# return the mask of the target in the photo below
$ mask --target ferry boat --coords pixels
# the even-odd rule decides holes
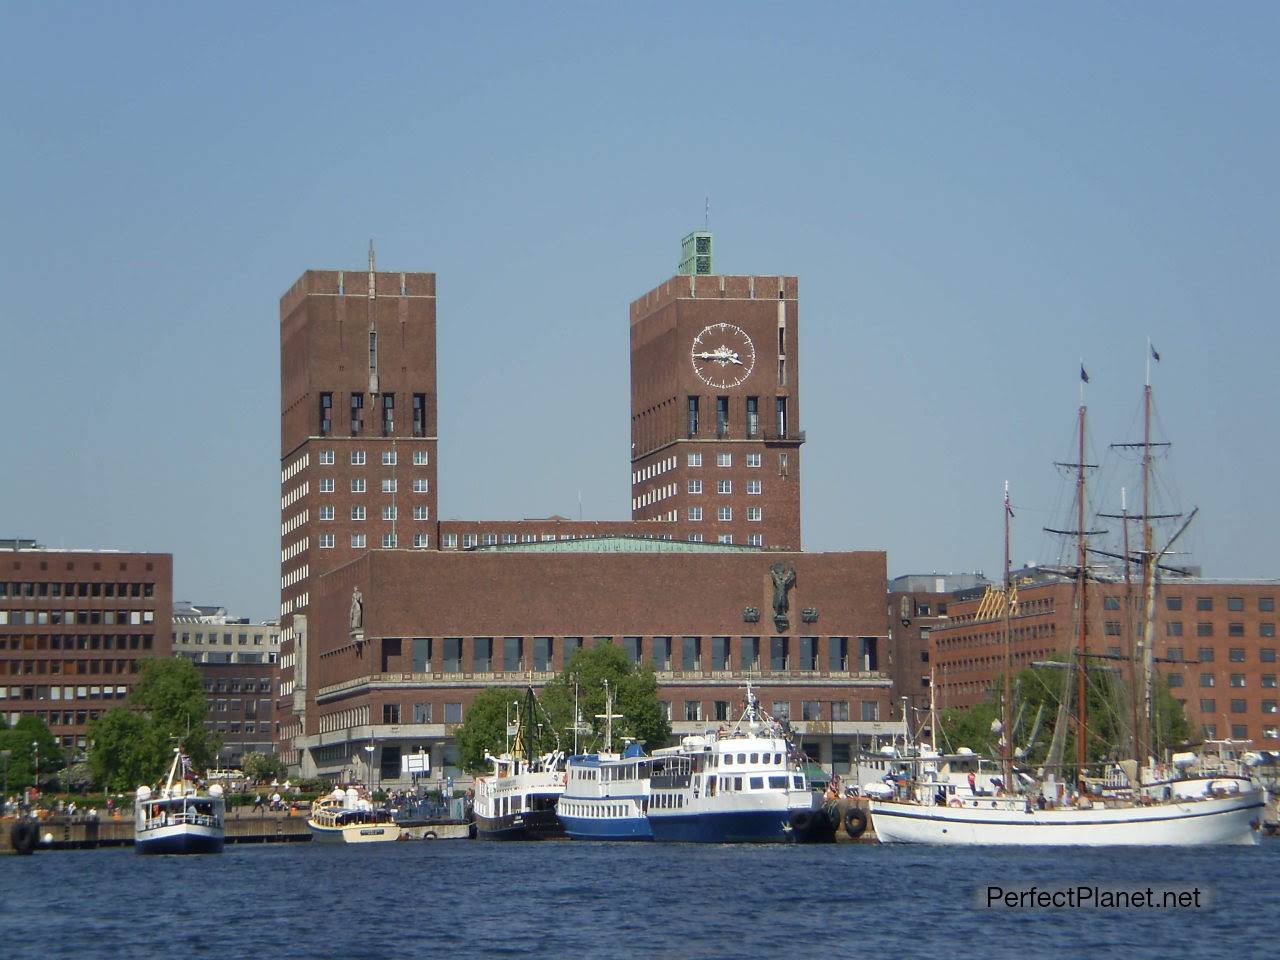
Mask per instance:
[[[652,840],[652,834],[647,816],[649,802],[651,761],[639,744],[630,743],[620,756],[612,751],[612,721],[619,717],[613,713],[612,692],[605,680],[606,712],[601,717],[606,723],[605,746],[603,752],[570,756],[567,765],[567,779],[564,792],[557,804],[557,813],[570,839],[596,840]]]
[[[193,782],[187,779],[189,764],[179,748],[175,748],[174,755],[165,783],[154,791],[144,784],[137,789],[135,807],[135,850],[140,854],[193,854],[222,852],[224,843],[224,821],[225,803],[222,787],[215,783],[202,795]],[[178,775],[180,764],[183,775]]]
[[[487,753],[486,758],[492,765],[492,773],[475,779],[473,807],[477,839],[498,840],[524,840],[565,839],[565,827],[556,813],[556,804],[564,792],[566,779],[564,754],[559,749],[539,756],[534,753],[537,701],[530,686],[517,719],[517,735],[510,751],[497,758]]]
[[[314,802],[307,824],[314,841],[326,843],[368,843],[394,841],[401,837],[401,829],[388,811],[375,808],[372,802],[353,787],[344,790],[339,787],[331,794]]]
[[[649,822],[654,841],[725,843],[742,842],[783,842],[818,838],[826,818],[808,784],[799,757],[794,755],[780,724],[764,712],[748,684],[744,712],[729,730],[683,737],[679,746],[653,751],[650,766]]]

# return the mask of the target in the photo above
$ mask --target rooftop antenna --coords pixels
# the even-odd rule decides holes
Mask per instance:
[[[709,230],[709,223],[710,207],[709,194],[705,195],[704,218],[704,229]]]
[[[374,301],[376,296],[375,273],[375,252],[373,242],[370,238],[368,256],[368,327],[369,349],[369,392],[372,406],[376,408],[378,399],[377,333],[374,316]],[[380,416],[382,412],[374,409],[375,415]]]

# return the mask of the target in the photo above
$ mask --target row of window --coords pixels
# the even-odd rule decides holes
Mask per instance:
[[[716,517],[718,521],[727,522],[733,520],[733,510],[731,506],[723,505],[716,508]],[[748,507],[746,511],[746,519],[751,522],[759,522],[763,520],[762,507]],[[687,508],[687,519],[691,522],[698,522],[703,520],[703,508],[699,506]],[[732,539],[720,542],[732,543]]]
[[[357,466],[367,465],[366,451],[362,449],[352,449],[349,453],[349,459],[350,465]],[[413,466],[423,466],[428,465],[429,461],[428,451],[424,449],[413,450],[412,460]],[[398,455],[395,449],[381,451],[381,463],[385,466],[395,466],[398,462]],[[335,465],[335,451],[331,449],[320,450],[319,459],[320,465]]]
[[[718,479],[716,483],[716,493],[722,495],[733,494],[733,481],[728,479]],[[748,495],[762,495],[762,481],[753,479],[746,482],[746,491]],[[687,483],[687,493],[697,495],[703,493],[703,481],[698,479],[689,479]]]
[[[1231,724],[1230,729],[1230,737],[1237,740],[1245,740],[1250,739],[1249,726],[1245,724]],[[1263,740],[1280,740],[1280,725],[1264,725],[1261,734]],[[1218,735],[1218,725],[1214,723],[1205,723],[1202,727],[1204,735],[1207,739],[1216,739]]]
[[[77,675],[138,673],[137,660],[116,659],[79,659],[77,660],[9,660],[6,672],[9,676],[56,675]]]
[[[119,699],[128,696],[127,686],[109,685],[107,686],[50,686],[0,687],[0,697],[12,700],[40,701],[68,701],[80,699]]]
[[[395,392],[386,392],[372,396],[375,404],[380,410],[381,436],[388,437],[394,435]],[[331,390],[319,393],[318,404],[319,421],[317,434],[323,438],[333,434],[333,406],[334,394]],[[364,431],[364,419],[365,393],[354,391],[349,394],[349,427],[351,437],[361,436]],[[427,393],[412,393],[412,423],[411,436],[416,437],[426,437]],[[370,333],[370,369],[376,369],[376,333]]]
[[[71,635],[53,634],[0,637],[0,651],[7,646],[11,650],[39,651],[50,650],[125,650],[152,649],[153,639],[152,635]]]
[[[367,549],[367,536],[363,533],[351,533],[350,538],[350,547],[354,549]],[[381,538],[381,547],[385,549],[393,549],[398,547],[398,534],[388,532],[383,534]],[[334,534],[328,533],[321,533],[318,538],[320,549],[333,549],[336,545],[336,538]],[[429,535],[424,533],[415,533],[412,537],[412,546],[416,549],[426,549],[429,545]]]
[[[1213,698],[1206,698],[1199,701],[1199,710],[1202,715],[1213,715],[1217,713],[1217,700]],[[1262,713],[1267,714],[1273,714],[1280,713],[1280,703],[1273,699],[1260,700],[1259,706]],[[1230,699],[1230,713],[1248,713],[1248,701],[1240,698]]]
[[[1258,658],[1261,663],[1276,663],[1276,647],[1264,647],[1258,649]],[[1197,653],[1197,660],[1202,663],[1215,662],[1215,647],[1199,647]],[[1242,648],[1229,648],[1228,653],[1228,661],[1233,662],[1246,662],[1246,650]],[[1181,662],[1184,658],[1183,648],[1179,646],[1170,646],[1167,651],[1167,659]],[[1119,652],[1118,648],[1113,648],[1115,652]]]
[[[0,609],[0,625],[140,625],[154,623],[154,610],[14,610]]]
[[[397,520],[399,515],[398,507],[388,504],[381,507],[381,519],[385,521]],[[429,507],[425,505],[417,505],[412,507],[412,519],[416,521],[427,521],[429,517]],[[350,510],[350,520],[355,521],[365,521],[367,514],[366,507],[362,505],[351,505]],[[320,521],[331,521],[335,519],[335,509],[333,505],[321,505],[318,510]]]
[[[180,635],[180,643],[187,644],[203,645],[205,641],[205,632],[195,632],[183,631]],[[249,645],[250,634],[242,632],[237,634],[238,645]],[[256,646],[263,646],[264,634],[255,632],[252,636],[252,644]],[[232,645],[233,633],[223,632],[221,636],[222,645]],[[208,635],[208,644],[213,645],[219,643],[219,634],[211,631]]]
[[[749,439],[762,437],[762,428],[759,397],[749,395],[745,400],[744,437]],[[730,415],[730,396],[716,396],[715,401],[715,435],[722,439],[731,436]],[[776,396],[774,406],[774,425],[776,436],[783,437],[788,436],[788,396]],[[687,400],[687,431],[690,438],[698,437],[700,430],[701,421],[700,412],[700,396],[688,395]]]
[[[760,452],[745,453],[745,463],[748,468],[762,468],[763,458]],[[733,453],[726,451],[716,452],[716,467],[731,467],[733,463]],[[699,468],[703,466],[703,454],[699,452],[687,453],[687,467],[692,468]]]
[[[424,494],[429,492],[429,478],[419,477],[412,480],[412,492],[418,494]],[[351,493],[367,493],[366,477],[352,477],[349,484]],[[332,493],[336,491],[336,482],[334,477],[325,477],[320,479],[319,493]],[[398,482],[396,478],[381,478],[381,493],[394,493],[398,491]]]
[[[266,677],[257,678],[251,677],[249,678],[219,678],[215,680],[207,677],[204,681],[203,686],[206,693],[214,692],[221,693],[229,692],[234,693],[245,692],[250,693],[254,692],[271,693],[272,680]]]
[[[433,706],[430,702],[413,703],[408,714],[415,725],[442,722],[449,725],[463,723],[463,707],[461,703],[445,703]],[[849,722],[851,717],[851,705],[849,701],[813,701],[800,702],[799,719],[803,721],[818,721]],[[704,715],[704,709],[709,705],[699,700],[685,700],[683,704],[683,719],[688,722],[711,720],[722,722],[732,722],[732,703],[728,700],[709,701],[710,711]],[[858,709],[862,721],[878,721],[880,717],[880,702],[873,700],[858,701]],[[398,703],[385,703],[382,707],[382,724],[399,725],[402,721],[402,705]],[[779,720],[790,720],[792,716],[792,701],[775,700],[772,704],[772,714]],[[659,709],[667,720],[672,720],[672,702],[659,699]],[[767,763],[769,755],[765,753],[763,762],[754,754],[749,758],[744,754],[739,756],[738,763]],[[733,760],[727,754],[722,763],[729,765]],[[433,713],[441,719],[433,721]]]
[[[1211,688],[1216,686],[1217,675],[1212,673],[1199,673],[1199,687],[1204,688]],[[1245,688],[1247,684],[1246,674],[1234,673],[1229,675],[1229,686],[1233,688]],[[1259,678],[1259,685],[1263,688],[1277,688],[1276,674],[1262,674]],[[1184,685],[1184,678],[1182,674],[1170,673],[1168,677],[1170,687],[1176,688]]]
[[[623,636],[619,644],[632,664],[650,659],[658,671],[731,671],[736,658],[740,670],[757,671],[766,660],[771,671],[819,672],[824,645],[828,672],[878,672],[879,637],[856,637],[856,648],[849,637],[807,637],[654,636],[646,644],[643,636]],[[383,656],[407,656],[406,666],[415,673],[433,672],[433,664],[439,664],[442,673],[464,673],[464,647],[469,647],[469,672],[481,673],[534,671],[547,672],[556,669],[556,639],[560,639],[561,663],[568,663],[576,652],[587,647],[615,644],[615,637],[533,637],[531,647],[526,637],[480,637],[383,639]],[[531,648],[532,658],[530,667],[524,663]]]
[[[1259,596],[1257,600],[1257,612],[1274,612],[1276,608],[1274,596]],[[1165,602],[1166,610],[1175,611],[1183,610],[1183,597],[1179,595],[1165,595]],[[1245,610],[1246,604],[1244,597],[1227,597],[1227,611],[1237,612]],[[1196,597],[1195,602],[1195,611],[1212,611],[1214,607],[1214,597]],[[1117,598],[1115,609],[1119,609],[1119,602]]]
[[[1257,623],[1259,637],[1276,637],[1276,626],[1274,620]],[[1199,637],[1209,637],[1214,635],[1214,626],[1212,622],[1201,621],[1196,624],[1195,635]],[[1179,621],[1167,621],[1166,626],[1166,635],[1172,637],[1183,636],[1183,623]],[[1246,635],[1244,622],[1229,622],[1227,635],[1231,637],[1242,637]],[[1121,635],[1121,630],[1119,621],[1106,621],[1106,633],[1113,635]]]
[[[154,596],[155,583],[77,582],[73,583],[55,582],[33,582],[27,581],[5,582],[0,581],[0,598],[9,597],[94,597],[147,598]]]

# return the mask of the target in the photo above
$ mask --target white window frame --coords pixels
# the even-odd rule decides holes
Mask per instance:
[[[335,517],[334,505],[321,505],[319,508],[319,519],[323,521],[333,521]]]
[[[689,453],[687,456],[687,466],[691,468],[700,468],[702,465],[702,453]]]
[[[362,521],[366,519],[366,507],[363,505],[352,505],[350,512],[350,519],[354,521]]]
[[[687,519],[691,522],[697,522],[703,520],[702,507],[698,506],[690,506],[687,511]]]
[[[335,492],[336,484],[335,478],[331,477],[325,477],[320,480],[319,492],[324,493],[331,493]]]
[[[747,520],[750,522],[762,522],[762,508],[760,507],[752,506],[747,508]]]
[[[351,477],[350,489],[352,493],[362,493],[366,492],[366,480],[362,477]]]
[[[383,505],[381,513],[382,520],[387,521],[398,519],[398,508],[393,505]]]
[[[362,466],[366,464],[366,454],[364,450],[352,449],[350,452],[350,465]]]
[[[746,466],[749,468],[758,468],[762,467],[762,453],[748,453],[746,456]]]
[[[429,457],[427,450],[415,450],[413,453],[413,466],[423,466],[427,465],[429,461],[428,457]]]
[[[335,545],[335,535],[331,533],[323,533],[319,535],[319,547],[322,549],[333,549]]]
[[[762,495],[762,481],[758,479],[752,479],[747,481],[746,491],[748,495]]]
[[[322,465],[334,465],[335,461],[335,451],[330,449],[320,451],[319,462]]]
[[[758,533],[754,533],[748,535],[748,545],[758,547],[763,547],[763,535]]]
[[[732,494],[732,481],[728,479],[717,480],[717,494],[724,495]]]
[[[413,493],[424,494],[429,492],[429,483],[427,478],[421,477],[413,479]]]
[[[427,534],[423,533],[415,533],[413,536],[413,547],[421,549],[428,546]]]
[[[732,454],[729,452],[717,452],[717,467],[732,467]]]
[[[717,507],[717,521],[726,522],[732,521],[732,507],[727,505],[724,505]]]
[[[383,534],[381,543],[384,549],[391,549],[397,546],[397,538],[396,534],[389,532]]]
[[[392,493],[397,492],[398,481],[394,478],[382,478],[381,483],[381,493]]]
[[[424,521],[429,519],[429,508],[425,505],[417,505],[413,507],[413,519],[416,521]]]
[[[701,494],[703,490],[702,480],[698,479],[689,479],[687,485],[687,492],[690,494]]]
[[[350,536],[350,541],[353,549],[365,549],[367,541],[366,535],[363,533],[352,533]]]
[[[725,544],[733,544],[733,534],[720,534],[718,537],[718,543]]]

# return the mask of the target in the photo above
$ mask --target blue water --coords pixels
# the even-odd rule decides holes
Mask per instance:
[[[1265,840],[1260,847],[1188,850],[991,850],[842,844],[833,846],[725,846],[564,842],[517,844],[435,841],[354,847],[295,844],[229,847],[221,856],[140,857],[128,849],[0,857],[0,958],[265,958],[532,957],[797,957],[845,960],[867,957],[1099,957],[1221,958],[1275,955],[1272,927],[1280,901],[1280,840]],[[1200,886],[1211,898],[1204,910],[988,911],[975,907],[975,890],[988,883],[1014,885]]]

